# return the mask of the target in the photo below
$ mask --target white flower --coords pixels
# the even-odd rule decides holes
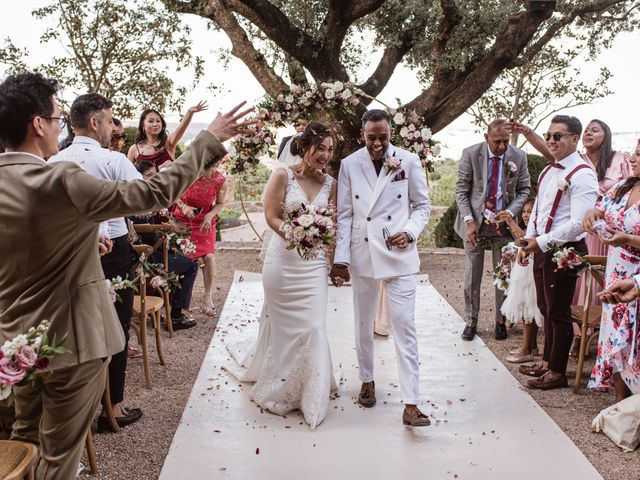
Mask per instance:
[[[438,156],[441,152],[441,147],[438,143],[437,145],[434,145],[431,149],[433,155]]]
[[[288,103],[292,103],[294,102],[294,98],[293,95],[288,95],[285,97],[285,101]]]
[[[333,84],[332,83],[324,82],[322,84],[321,82],[321,87],[326,89],[327,88],[333,88]]]
[[[417,130],[413,133],[414,140],[415,139],[417,139],[421,137],[421,132]]]
[[[400,135],[404,138],[406,138],[409,133],[409,131],[407,127],[405,126],[403,126],[400,131]]]
[[[283,101],[284,99],[284,95],[282,94],[278,94],[276,98],[277,98],[278,101]]]
[[[28,345],[28,339],[26,334],[20,334],[13,339],[13,342],[16,347],[17,351],[18,350],[24,346]]]
[[[237,150],[234,145],[233,143],[229,145],[228,149],[228,153],[230,157],[235,157],[237,154]]]
[[[38,352],[43,342],[43,338],[42,336],[38,336],[33,340],[32,344],[32,348],[37,352]]]
[[[9,357],[13,355],[17,352],[17,348],[13,342],[9,340],[6,340],[4,344],[2,345],[1,349],[5,356]]]
[[[329,100],[334,98],[335,96],[335,91],[332,89],[330,88],[325,91],[325,98]]]
[[[405,120],[405,118],[404,116],[401,112],[397,112],[393,117],[394,124],[395,123],[400,125],[404,124]]]
[[[422,143],[417,143],[413,145],[414,150],[417,152],[422,152],[422,151],[424,148],[424,144]]]
[[[289,86],[290,92],[294,93],[295,92],[297,91],[299,87],[294,84],[293,84]]]
[[[314,219],[312,215],[308,214],[303,214],[298,217],[298,221],[299,225],[305,228],[309,227],[314,224]]]
[[[278,112],[274,112],[272,115],[273,120],[276,121],[280,121],[282,117],[280,116],[282,115]]]
[[[569,181],[568,183],[565,178],[559,178],[557,182],[557,187],[558,189],[563,191],[566,190],[569,185]]]
[[[337,91],[335,92],[339,92],[344,89],[344,85],[342,82],[338,81],[336,81],[333,85],[333,90]]]
[[[340,97],[344,100],[345,100],[349,99],[352,95],[352,94],[351,90],[347,89],[346,89],[341,93]]]
[[[423,138],[423,139],[427,141],[431,139],[432,137],[432,133],[430,129],[426,127],[425,127],[420,130],[421,135]]]
[[[507,162],[507,164],[508,168],[509,166],[510,171],[515,173],[517,171],[517,167],[515,163],[511,161]]]
[[[307,234],[312,237],[314,237],[318,235],[319,234],[319,230],[315,226],[311,226],[308,230]]]
[[[293,228],[293,238],[296,239],[300,240],[304,238],[305,236],[305,232],[304,228],[300,226],[297,226]]]

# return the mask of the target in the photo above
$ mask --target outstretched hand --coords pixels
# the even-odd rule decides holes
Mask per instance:
[[[188,110],[189,113],[194,114],[208,109],[208,106],[206,101],[199,101],[197,105],[190,107]]]
[[[246,102],[243,101],[231,110],[225,114],[218,113],[207,129],[212,134],[221,142],[228,140],[242,133],[245,127],[258,123],[258,119],[241,122],[239,121],[249,113],[253,111],[253,107],[237,112]]]
[[[640,295],[640,291],[637,287],[636,282],[632,279],[626,279],[615,283],[608,288],[598,293],[598,298],[604,303],[614,304],[617,303],[628,303],[636,299]]]

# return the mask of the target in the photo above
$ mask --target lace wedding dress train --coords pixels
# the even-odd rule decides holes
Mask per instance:
[[[312,430],[321,423],[327,414],[330,392],[336,388],[326,328],[328,277],[326,258],[322,256],[314,260],[302,260],[295,250],[287,250],[285,241],[278,235],[274,234],[266,251],[263,270],[264,304],[260,320],[258,339],[247,353],[243,353],[241,345],[230,345],[228,349],[241,368],[228,370],[241,381],[256,382],[251,391],[251,398],[260,406],[278,415],[283,415],[292,410],[299,409]],[[290,169],[286,169],[289,177],[285,199],[285,209],[297,208],[301,203],[328,206],[332,177],[327,177],[321,190],[313,201],[309,202]]]

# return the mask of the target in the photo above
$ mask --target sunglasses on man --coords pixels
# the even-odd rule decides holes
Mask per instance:
[[[552,139],[557,142],[558,142],[565,136],[571,136],[576,135],[572,133],[568,133],[556,132],[552,134],[548,132],[544,134],[543,135],[543,139],[544,137],[545,141],[549,141]]]

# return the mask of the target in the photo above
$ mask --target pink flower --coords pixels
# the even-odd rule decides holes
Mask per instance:
[[[163,277],[159,276],[156,276],[151,279],[150,284],[153,288],[162,288],[168,285],[166,281]]]
[[[18,365],[23,369],[28,369],[34,366],[37,359],[37,355],[33,348],[27,345],[22,347],[18,352],[16,358]]]
[[[25,378],[26,372],[10,359],[6,357],[0,360],[0,383],[7,385],[13,385],[19,382]]]
[[[36,360],[35,367],[36,369],[41,370],[47,368],[49,365],[50,361],[48,357],[41,357]]]

